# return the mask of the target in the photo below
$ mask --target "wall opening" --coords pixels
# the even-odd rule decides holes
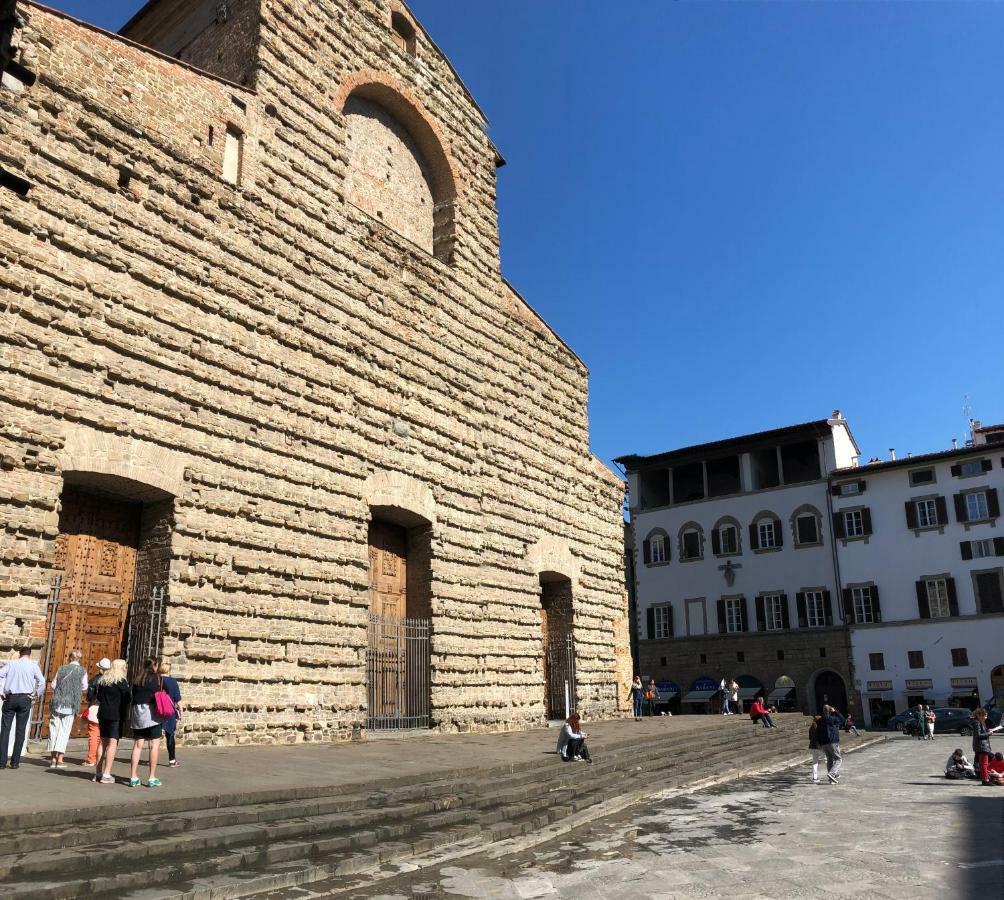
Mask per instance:
[[[667,469],[658,469],[639,472],[639,487],[640,491],[639,504],[640,509],[649,509],[668,505],[670,501],[669,484],[669,473]]]
[[[793,484],[816,480],[821,478],[819,452],[816,441],[804,441],[782,446],[780,450],[782,470],[785,484]]]
[[[73,648],[83,651],[81,662],[90,673],[100,658],[127,658],[133,675],[147,656],[160,654],[163,640],[164,610],[171,558],[174,500],[164,492],[111,476],[68,472],[63,490],[53,566],[53,584],[50,596],[42,658],[48,685]],[[48,701],[39,705],[37,733],[45,734]],[[86,736],[86,724],[82,719],[74,724],[73,736]]]
[[[393,38],[398,47],[413,56],[417,54],[416,30],[406,16],[396,10],[392,15],[391,21]]]
[[[679,466],[674,466],[672,471],[673,489],[672,495],[674,504],[703,499],[705,495],[704,476],[704,469],[702,463],[698,462]]]
[[[544,698],[546,716],[553,720],[566,718],[567,712],[574,711],[576,703],[576,688],[573,631],[572,583],[570,579],[557,573],[542,573],[540,577],[541,628],[542,634]]]
[[[427,523],[408,526],[396,520],[376,516],[370,523],[368,535],[369,557],[369,601],[367,667],[368,728],[375,730],[430,728],[431,660],[431,576],[432,526]]]
[[[752,451],[750,455],[751,460],[753,489],[757,490],[776,487],[780,484],[780,478],[776,448],[770,447]]]
[[[738,455],[711,460],[706,463],[708,484],[708,493],[710,497],[716,497],[739,493],[741,489],[740,462]]]

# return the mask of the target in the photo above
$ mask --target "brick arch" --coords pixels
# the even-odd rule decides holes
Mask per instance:
[[[177,497],[184,493],[184,459],[174,451],[149,442],[86,428],[79,428],[70,432],[58,457],[59,466],[65,481],[86,485],[89,479],[97,487],[101,478],[114,480],[120,483],[120,490],[126,489],[140,499],[147,493],[146,499],[157,499],[166,495]]]
[[[579,577],[579,566],[566,541],[550,534],[540,538],[526,548],[525,559],[533,575],[541,576],[561,576],[568,579],[573,585],[577,584]]]
[[[363,488],[363,497],[373,515],[378,515],[405,527],[413,527],[421,525],[435,525],[437,515],[436,502],[431,490],[426,484],[413,477],[398,471],[377,471],[368,477]]]

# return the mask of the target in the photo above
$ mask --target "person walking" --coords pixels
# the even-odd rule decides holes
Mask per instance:
[[[724,715],[731,715],[730,704],[730,697],[728,689],[728,680],[724,678],[721,680],[719,692],[721,699],[721,713]]]
[[[86,671],[80,663],[82,652],[78,649],[74,649],[69,652],[68,662],[59,668],[51,684],[52,692],[50,704],[51,714],[49,726],[48,745],[51,769],[62,769],[67,745],[76,716],[80,713],[82,695],[87,690],[88,682]]]
[[[177,722],[183,713],[181,704],[182,696],[177,680],[171,676],[172,663],[168,660],[163,660],[160,665],[161,689],[167,693],[174,705],[174,714],[163,720],[162,726],[169,758],[169,767],[177,767],[179,764],[176,757],[176,746],[175,741]]]
[[[19,768],[30,713],[33,700],[43,698],[45,691],[45,680],[38,665],[31,657],[31,648],[25,647],[20,649],[17,659],[9,661],[0,668],[0,695],[3,699],[0,716],[0,771],[8,765],[8,752],[10,733],[13,725],[15,734],[13,750],[10,756],[10,768],[15,770]]]
[[[637,721],[642,719],[644,699],[644,689],[640,674],[636,674],[629,690],[629,695],[632,703],[634,719]]]
[[[656,705],[659,699],[659,692],[654,678],[650,678],[644,694],[648,716],[656,716]]]
[[[825,705],[818,728],[820,732],[818,740],[827,760],[827,777],[831,783],[835,784],[839,782],[842,764],[842,756],[839,745],[840,729],[846,720],[836,709],[829,705]]]
[[[926,739],[933,741],[935,738],[935,732],[936,714],[932,706],[928,705],[925,712]]]
[[[990,738],[991,734],[1000,728],[991,729],[988,727],[986,710],[982,708],[974,710],[972,732],[972,746],[974,754],[974,762],[981,781],[983,785],[989,785],[989,764],[993,754]]]
[[[81,765],[98,766],[100,759],[101,741],[96,694],[100,677],[111,668],[111,661],[105,656],[96,663],[97,671],[87,687],[87,706],[84,713],[84,718],[87,723],[88,735],[88,747],[87,758]]]
[[[160,742],[163,732],[161,720],[156,715],[154,696],[161,688],[161,680],[159,672],[159,658],[148,658],[132,687],[131,726],[133,730],[134,743],[131,755],[131,767],[129,787],[138,787],[141,783],[137,773],[144,748],[149,742],[149,772],[146,786],[152,788],[160,787],[162,783],[156,776],[156,769],[159,755]]]
[[[566,721],[559,736],[558,751],[563,761],[584,761],[588,763],[592,762],[588,749],[585,742],[588,735],[582,732],[580,716],[576,713],[572,713]]]
[[[732,714],[738,713],[742,714],[742,706],[739,699],[739,685],[733,678],[727,686],[730,700],[730,710]]]
[[[923,703],[919,703],[912,713],[916,724],[916,735],[918,740],[923,740],[926,735],[926,711]]]
[[[97,713],[101,746],[94,781],[103,784],[111,784],[115,782],[111,772],[121,734],[121,725],[125,710],[130,698],[126,660],[116,658],[105,673],[100,677],[95,695],[98,707]]]
[[[816,714],[813,718],[809,728],[809,748],[811,753],[812,765],[812,779],[814,784],[819,784],[819,764],[825,762],[827,758],[820,746],[819,739],[821,735],[820,728],[822,717]]]

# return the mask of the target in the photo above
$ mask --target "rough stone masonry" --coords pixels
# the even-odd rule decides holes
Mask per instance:
[[[408,567],[425,566],[431,613],[431,725],[444,730],[514,729],[544,719],[541,582],[561,578],[571,586],[578,707],[591,717],[619,714],[630,677],[622,551],[622,483],[589,452],[586,367],[506,281],[501,273],[495,189],[499,155],[487,136],[485,118],[455,72],[406,7],[394,0],[154,0],[117,36],[24,0],[12,43],[18,70],[4,75],[0,115],[0,652],[26,642],[45,648],[49,587],[65,556],[66,506],[80,490],[141,505],[135,590],[162,582],[168,600],[157,636],[186,692],[183,740],[222,743],[337,739],[365,720],[370,521],[385,515],[430,537]]]

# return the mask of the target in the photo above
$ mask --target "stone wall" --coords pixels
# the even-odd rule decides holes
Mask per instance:
[[[580,708],[593,717],[622,711],[624,594],[620,511],[623,485],[588,450],[587,369],[500,276],[494,153],[480,112],[448,64],[420,30],[416,58],[395,45],[383,3],[230,4],[229,29],[255,28],[253,93],[42,8],[21,3],[30,23],[19,37],[21,61],[40,76],[31,89],[0,92],[0,164],[32,182],[27,198],[0,197],[0,554],[0,648],[12,647],[42,627],[67,447],[125,448],[115,472],[176,472],[165,651],[185,685],[187,740],[229,742],[327,739],[347,735],[365,716],[364,663],[368,593],[368,484],[405,475],[427,492],[434,515],[430,545],[434,717],[448,730],[517,728],[543,720],[539,567],[527,548],[554,541],[573,588]],[[434,256],[348,201],[347,123],[338,99],[380,83],[426,123],[408,127],[425,141],[441,139],[445,164],[432,180],[455,177],[450,253]],[[223,136],[229,126],[245,134],[241,185],[223,181]],[[200,61],[228,78],[237,74],[206,49]]]

